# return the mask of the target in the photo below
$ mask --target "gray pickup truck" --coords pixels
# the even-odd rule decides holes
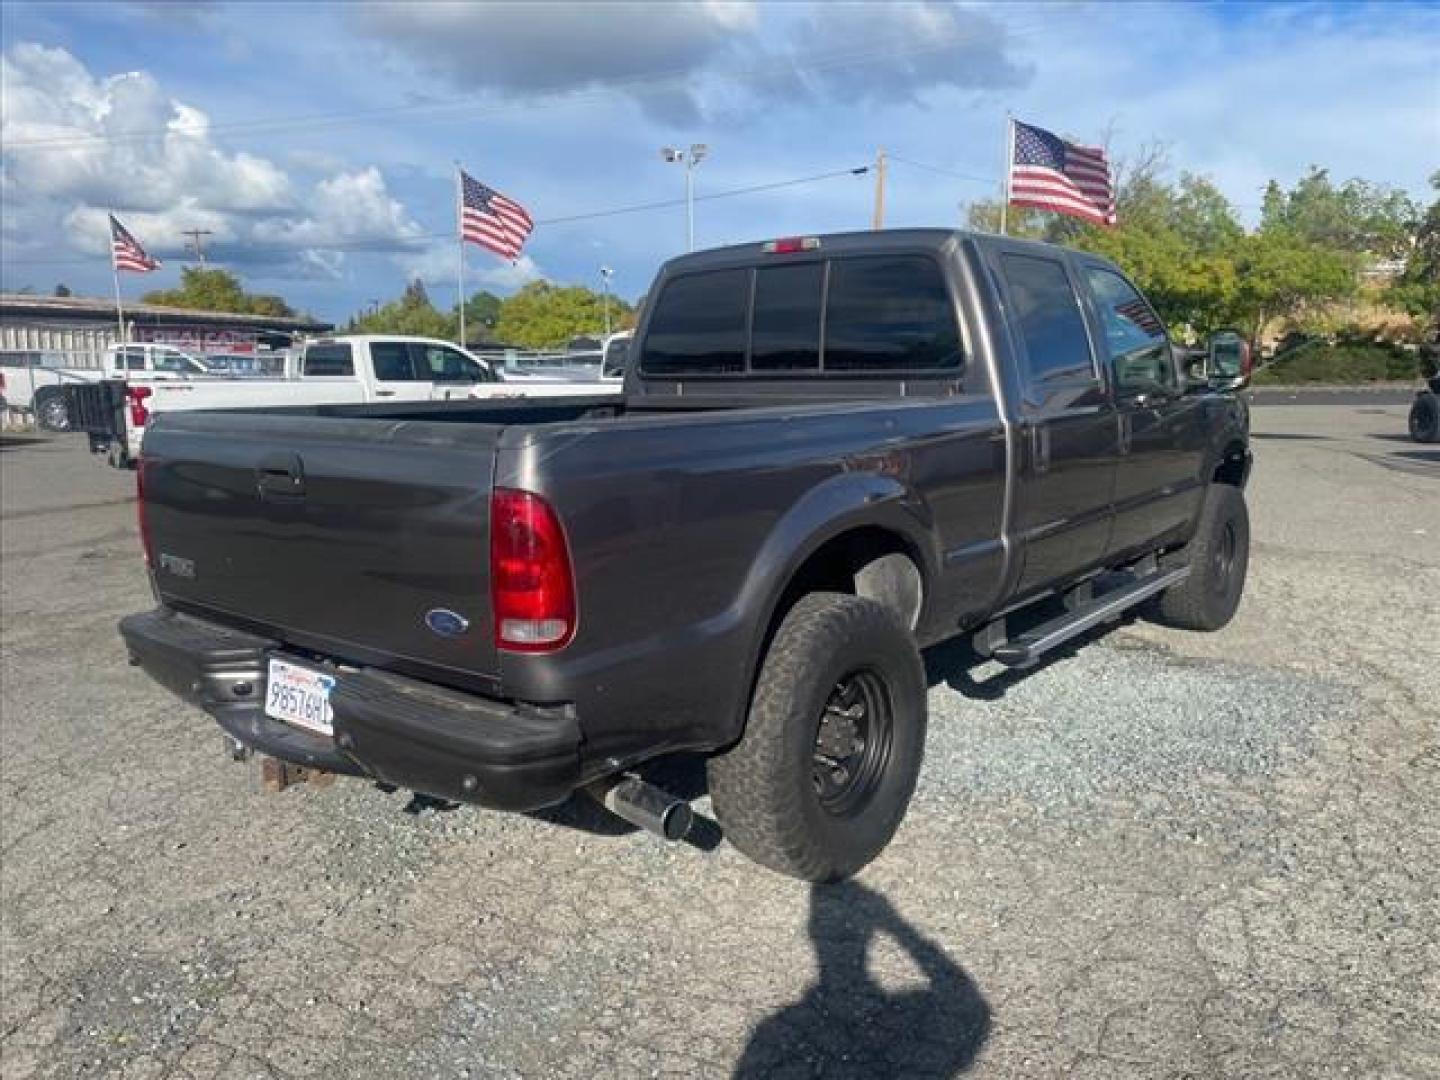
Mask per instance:
[[[832,880],[854,872],[882,851],[903,818],[920,768],[927,718],[921,648],[965,633],[979,654],[1015,668],[1142,603],[1168,623],[1202,631],[1225,626],[1239,603],[1247,565],[1248,414],[1233,370],[1187,377],[1162,323],[1135,287],[1106,260],[1046,245],[948,230],[894,230],[759,242],[676,258],[662,268],[633,343],[622,398],[405,404],[162,414],[148,430],[138,473],[142,538],[159,606],[120,624],[132,660],[163,685],[213,715],[236,750],[509,811],[544,807],[585,788],[622,816],[671,838],[687,828],[690,807],[634,772],[662,755],[705,753],[714,811],[732,844],[762,864],[805,879]]]

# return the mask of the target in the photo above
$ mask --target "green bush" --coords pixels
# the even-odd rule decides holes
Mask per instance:
[[[1283,354],[1270,364],[1256,372],[1253,383],[1260,385],[1331,384],[1348,385],[1374,382],[1412,380],[1421,372],[1418,354],[1394,346],[1372,343],[1343,343],[1335,345],[1315,345],[1298,347],[1289,355]]]

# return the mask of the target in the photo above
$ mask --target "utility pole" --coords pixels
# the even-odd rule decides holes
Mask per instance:
[[[880,149],[877,153],[876,166],[876,182],[872,228],[876,230],[882,229],[884,224],[884,189],[886,174],[886,161],[884,149]]]
[[[190,238],[187,246],[195,252],[199,263],[202,269],[206,264],[202,238],[213,234],[211,230],[197,229],[181,230],[182,234]]]

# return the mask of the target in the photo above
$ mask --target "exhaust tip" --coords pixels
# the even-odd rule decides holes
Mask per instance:
[[[692,808],[688,802],[676,799],[661,816],[661,834],[667,841],[680,841],[690,832],[694,817]]]
[[[594,785],[589,791],[604,807],[621,818],[667,841],[681,841],[689,832],[695,818],[690,804],[637,777],[622,776]]]

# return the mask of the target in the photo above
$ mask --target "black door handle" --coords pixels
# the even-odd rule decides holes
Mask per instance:
[[[305,493],[303,462],[298,454],[282,452],[268,455],[262,458],[256,468],[258,493],[262,499],[288,499],[303,498]]]

